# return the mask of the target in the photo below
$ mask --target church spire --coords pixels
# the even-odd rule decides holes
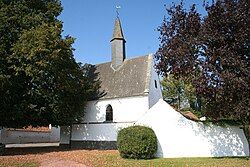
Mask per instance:
[[[119,17],[117,17],[115,21],[115,28],[114,26],[113,36],[110,42],[111,42],[116,39],[120,39],[125,41],[126,42],[123,35],[121,24]]]
[[[125,44],[126,42],[123,35],[121,24],[119,17],[117,16],[116,20],[115,21],[115,25],[114,29],[113,36],[110,42],[111,42],[112,61],[112,63],[111,64],[114,69],[116,69],[121,66],[124,61],[126,57],[125,56]]]

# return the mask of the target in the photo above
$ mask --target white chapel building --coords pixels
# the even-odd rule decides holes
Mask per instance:
[[[115,21],[114,33],[111,42],[111,61],[96,65],[96,71],[101,82],[101,86],[100,91],[105,93],[99,99],[87,102],[86,111],[83,122],[79,124],[75,124],[70,127],[61,127],[60,145],[70,145],[71,148],[94,149],[117,149],[116,145],[117,135],[120,129],[134,125],[144,125],[152,128],[157,136],[158,144],[158,148],[156,156],[165,158],[170,157],[210,157],[233,156],[249,156],[249,145],[242,128],[235,126],[222,127],[212,124],[206,125],[201,122],[190,121],[174,109],[162,99],[162,93],[159,78],[154,68],[154,58],[151,54],[130,59],[126,59],[125,48],[125,42],[119,17]]]
[[[84,121],[80,124],[73,125],[71,134],[67,136],[71,136],[70,143],[71,147],[94,149],[115,149],[116,147],[117,134],[120,129],[132,125],[142,117],[162,96],[161,88],[158,75],[154,68],[154,59],[152,54],[129,59],[126,58],[126,54],[125,45],[126,41],[123,35],[120,19],[118,17],[115,21],[113,36],[110,42],[111,44],[111,60],[112,61],[96,65],[96,72],[98,75],[101,82],[101,90],[105,94],[97,100],[89,101],[86,108],[86,112],[84,116]],[[67,143],[66,137],[61,136],[62,140]]]

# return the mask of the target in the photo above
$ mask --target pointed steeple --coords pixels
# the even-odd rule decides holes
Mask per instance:
[[[111,42],[111,44],[112,60],[111,64],[114,69],[116,69],[120,67],[123,63],[126,57],[125,56],[125,44],[126,42],[123,35],[121,24],[119,17],[117,17],[115,21],[115,25],[114,29],[113,36],[110,42]]]
[[[121,39],[125,41],[126,42],[124,38],[122,29],[121,24],[119,17],[117,17],[115,21],[114,31],[113,32],[113,36],[110,42],[111,42],[115,39]]]

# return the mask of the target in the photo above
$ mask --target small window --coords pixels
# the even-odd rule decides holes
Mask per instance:
[[[111,105],[108,105],[106,109],[106,122],[113,122],[113,110]]]
[[[158,86],[157,87],[157,82],[158,81],[154,80],[156,90]]]

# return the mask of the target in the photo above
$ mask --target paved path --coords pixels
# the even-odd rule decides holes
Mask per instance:
[[[55,157],[48,159],[44,160],[46,161],[41,162],[41,163],[40,167],[86,167],[86,165],[82,164],[81,163],[69,160],[65,160],[58,158],[53,158]]]

